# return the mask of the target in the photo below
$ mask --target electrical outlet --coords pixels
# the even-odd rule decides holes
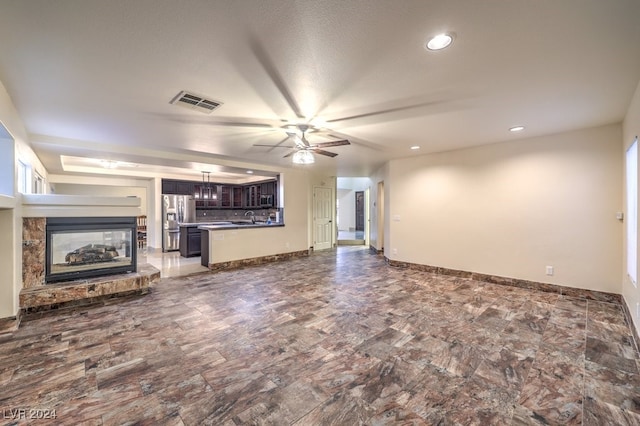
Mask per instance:
[[[397,248],[393,248],[392,250],[392,254],[396,255],[398,254],[398,250]]]
[[[551,276],[553,276],[554,272],[554,270],[553,266],[546,266],[545,271],[546,269],[546,275]]]
[[[637,319],[639,319],[640,321],[640,302],[638,302],[636,303],[637,311]]]
[[[288,242],[285,243],[285,248],[290,248],[290,243]]]

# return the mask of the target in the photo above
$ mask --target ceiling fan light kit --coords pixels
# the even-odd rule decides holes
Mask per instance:
[[[296,152],[293,154],[292,162],[295,164],[312,164],[316,161],[313,155],[310,151],[305,150],[301,150]]]
[[[295,127],[300,131],[301,135],[290,131],[286,132],[288,136],[293,142],[295,146],[279,145],[254,144],[254,146],[261,146],[273,148],[282,148],[293,149],[293,151],[285,155],[284,158],[292,157],[293,164],[311,164],[316,161],[313,153],[333,158],[339,154],[324,150],[321,148],[350,145],[349,141],[345,139],[312,144],[306,139],[305,134],[308,131],[318,130],[307,124],[299,124]],[[287,125],[284,129],[290,129],[292,125]]]

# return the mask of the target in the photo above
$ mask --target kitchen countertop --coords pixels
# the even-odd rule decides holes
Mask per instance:
[[[206,225],[223,225],[232,224],[232,222],[230,221],[209,221],[211,222],[206,222],[186,223],[179,223],[179,226],[188,227],[194,227]]]
[[[227,222],[227,224],[200,224],[197,229],[206,230],[213,230],[236,229],[242,229],[249,228],[253,229],[256,228],[279,227],[284,227],[284,224],[280,223],[275,223],[267,224],[266,222],[260,223],[240,223],[242,224]]]

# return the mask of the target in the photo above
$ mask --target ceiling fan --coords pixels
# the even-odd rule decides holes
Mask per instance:
[[[264,146],[274,148],[286,148],[294,150],[284,156],[284,159],[293,155],[293,162],[297,164],[309,164],[315,161],[313,154],[314,153],[334,158],[339,154],[324,150],[323,148],[347,145],[351,143],[346,139],[312,144],[306,139],[305,134],[310,128],[310,125],[302,124],[296,126],[301,132],[301,136],[293,132],[287,132],[288,138],[286,139],[292,139],[295,145],[293,146],[279,145],[254,144],[254,146]]]

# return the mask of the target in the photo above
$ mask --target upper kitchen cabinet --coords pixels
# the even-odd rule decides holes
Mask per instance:
[[[244,189],[245,208],[269,208],[277,205],[276,195],[277,193],[277,181],[273,180],[274,181],[269,181],[246,185]]]
[[[261,185],[259,184],[254,184],[252,185],[248,185],[244,187],[245,202],[244,208],[255,208],[260,207]]]
[[[162,179],[162,194],[171,195],[177,194],[177,181],[174,180]]]
[[[169,195],[194,195],[194,182],[177,180],[169,179],[162,179],[162,185],[161,183],[162,190],[162,194]]]
[[[261,207],[272,207],[277,206],[277,202],[276,198],[277,192],[277,181],[270,181],[268,182],[264,182],[260,184],[261,190],[260,189],[261,195],[261,199],[260,203]]]
[[[243,208],[242,190],[242,186],[232,185],[221,185],[219,197],[220,201],[220,208]]]
[[[216,208],[220,207],[220,189],[221,185],[211,184],[204,183],[204,185],[200,184],[194,184],[194,191],[196,202],[196,208]]]
[[[176,181],[176,186],[177,194],[182,195],[193,195],[194,193],[194,185],[192,182],[186,181]]]
[[[162,193],[166,195],[192,195],[195,199],[197,208],[202,209],[232,208],[239,209],[243,208],[250,209],[277,207],[278,180],[271,180],[242,185],[238,185],[214,183],[204,182],[206,183],[168,179],[162,179]]]
[[[243,188],[240,186],[233,186],[232,189],[232,207],[235,208],[242,208],[243,206],[243,198],[242,196],[243,192]]]

